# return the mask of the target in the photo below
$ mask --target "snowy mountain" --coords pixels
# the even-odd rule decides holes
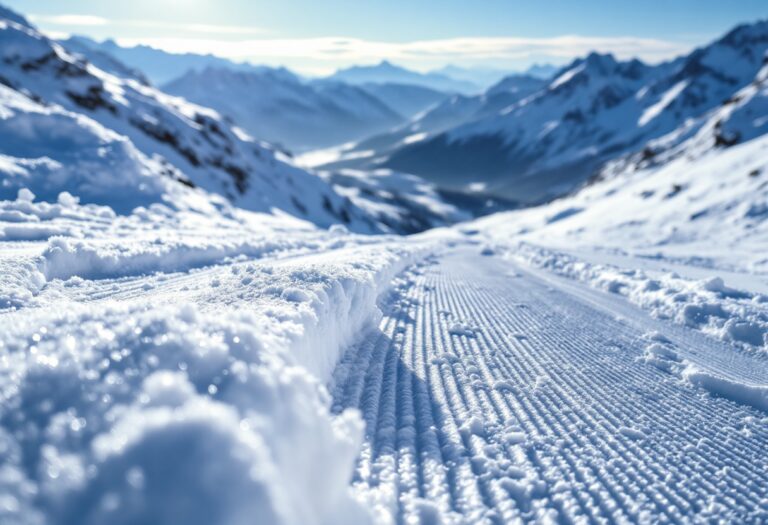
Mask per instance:
[[[676,130],[682,134],[691,125],[688,119],[700,119],[754,79],[768,47],[768,21],[737,28],[721,39],[678,60],[652,67],[638,61],[620,62],[609,55],[592,54],[565,67],[545,90],[489,117],[456,127],[428,140],[406,145],[391,155],[385,166],[422,175],[446,187],[459,188],[471,183],[484,183],[489,191],[533,203],[569,192],[588,179],[607,161],[632,151],[641,151],[646,143]]]
[[[46,105],[0,83],[0,134],[2,141],[0,148],[0,199],[13,200],[21,192],[33,191],[39,199],[49,202],[68,199],[85,203],[109,203],[117,213],[127,213],[139,206],[146,206],[156,202],[164,202],[178,208],[195,207],[196,201],[202,203],[207,200],[188,187],[193,185],[182,173],[158,159],[151,159],[136,149],[132,142],[89,118],[54,105]],[[58,196],[66,191],[64,198]]]
[[[398,66],[386,60],[384,60],[378,64],[370,66],[356,66],[339,70],[327,78],[333,80],[357,85],[374,83],[379,84],[405,84],[426,87],[431,89],[448,93],[457,93],[474,94],[482,89],[474,83],[455,79],[440,73],[421,73]]]
[[[88,59],[99,67],[99,63],[90,52],[110,56],[129,67],[143,73],[155,86],[159,86],[183,75],[191,70],[202,70],[206,68],[224,68],[239,71],[259,71],[263,68],[245,63],[238,63],[212,55],[204,55],[189,53],[181,54],[171,53],[145,45],[140,45],[129,47],[121,46],[113,40],[106,40],[99,42],[84,36],[73,36],[61,42],[68,49],[85,55]]]
[[[5,18],[0,27],[0,55],[4,105],[3,120],[7,133],[3,135],[0,152],[11,159],[3,165],[15,176],[2,178],[10,193],[27,185],[26,176],[44,185],[30,188],[33,192],[52,197],[58,191],[69,191],[74,183],[87,189],[77,193],[100,204],[102,197],[114,200],[112,181],[118,176],[126,186],[140,175],[177,179],[185,185],[224,196],[234,204],[247,210],[269,212],[279,210],[324,226],[340,222],[349,223],[360,219],[360,215],[348,201],[339,196],[322,180],[286,162],[281,154],[265,144],[258,142],[211,110],[161,92],[132,77],[124,78],[104,71],[42,35],[28,24]],[[161,182],[149,182],[124,195],[156,192]],[[100,176],[116,166],[126,166],[110,176]],[[78,178],[65,177],[68,172],[76,173]],[[367,230],[367,222],[357,226]],[[91,175],[83,169],[90,165]],[[125,204],[139,202],[126,199]]]
[[[716,147],[710,128],[678,145],[678,154],[662,163],[623,164],[603,174],[603,178],[575,194],[541,206],[479,220],[481,225],[496,238],[516,236],[520,240],[568,251],[585,251],[593,256],[600,250],[613,253],[617,261],[634,256],[653,262],[714,268],[765,275],[768,270],[765,248],[768,242],[768,135],[764,134],[728,148]],[[765,108],[768,92],[764,91],[754,109]]]
[[[236,119],[249,134],[279,144],[291,149],[302,150],[325,147],[354,140],[389,129],[403,122],[403,118],[380,100],[362,88],[337,82],[325,81],[305,82],[286,69],[273,69],[265,68],[260,71],[236,71],[220,68],[208,68],[200,70],[192,70],[163,86],[164,91],[217,110],[222,114]]]
[[[546,87],[546,82],[529,76],[516,74],[507,76],[491,87],[484,94],[474,96],[454,95],[419,115],[405,125],[391,131],[371,137],[351,146],[344,147],[337,156],[325,160],[321,163],[328,168],[376,168],[387,162],[388,156],[407,145],[422,142],[449,129],[495,114]]]

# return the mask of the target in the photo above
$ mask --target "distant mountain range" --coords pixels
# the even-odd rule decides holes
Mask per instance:
[[[737,27],[722,38],[681,58],[654,66],[635,60],[622,62],[609,55],[593,53],[562,68],[553,79],[538,86],[529,79],[528,88],[518,100],[510,98],[499,105],[493,103],[494,94],[520,82],[513,77],[501,82],[479,97],[453,97],[397,133],[376,137],[349,149],[329,167],[379,168],[385,167],[422,176],[447,189],[481,188],[490,195],[499,195],[526,203],[537,203],[570,192],[598,173],[606,163],[636,153],[652,159],[662,144],[679,143],[699,130],[746,86],[756,82],[768,48],[768,21]],[[739,129],[730,133],[725,123],[711,126],[714,145],[725,147],[755,132]],[[368,152],[366,156],[359,155],[359,149]]]
[[[19,189],[31,189],[41,200],[54,201],[61,192],[68,192],[86,203],[107,204],[119,212],[127,213],[137,206],[147,207],[160,202],[179,207],[222,206],[226,201],[248,210],[272,213],[278,210],[321,226],[343,223],[362,232],[374,229],[366,214],[317,176],[296,167],[270,145],[255,139],[213,110],[167,94],[143,83],[130,69],[125,77],[103,70],[43,35],[21,16],[0,7],[0,181],[0,199],[14,199]],[[109,61],[112,71],[127,68]]]
[[[421,73],[401,67],[384,60],[378,64],[370,66],[355,66],[340,70],[326,78],[329,80],[338,81],[356,85],[389,83],[394,84],[406,84],[420,86],[448,93],[476,93],[483,90],[477,83],[456,79],[444,74],[435,72]]]
[[[406,119],[363,88],[338,82],[304,82],[286,69],[264,69],[260,71],[235,71],[230,69],[210,67],[199,71],[193,70],[163,86],[166,92],[183,97],[193,102],[213,108],[223,114],[236,118],[239,124],[252,135],[279,144],[292,150],[320,148],[358,139],[387,129],[402,123]]]
[[[105,40],[100,42],[83,36],[73,36],[61,42],[66,47],[80,53],[88,53],[90,61],[92,56],[88,51],[96,51],[110,56],[128,67],[139,71],[149,79],[154,85],[159,86],[184,75],[191,70],[202,70],[210,67],[217,68],[224,68],[239,71],[260,71],[266,68],[244,63],[239,63],[212,55],[205,55],[189,53],[181,54],[171,53],[148,46],[141,45],[129,47],[121,46],[113,40]]]
[[[384,133],[373,136],[341,151],[334,159],[322,166],[328,169],[349,168],[374,169],[386,163],[390,156],[405,146],[423,141],[430,137],[465,123],[474,121],[490,115],[494,115],[546,86],[546,81],[531,76],[514,74],[504,78],[481,95],[469,96],[455,95],[444,100],[404,125]]]
[[[277,209],[325,225],[340,221],[376,227],[364,211],[363,200],[375,197],[380,211],[394,205],[408,232],[433,223],[432,216],[404,196],[415,187],[428,199],[464,193],[477,203],[490,196],[508,205],[535,205],[572,192],[592,180],[724,149],[768,132],[767,80],[768,20],[737,27],[721,38],[682,57],[655,65],[593,52],[553,72],[552,66],[533,66],[526,74],[508,74],[480,93],[467,94],[501,72],[485,70],[473,89],[461,76],[471,71],[451,68],[424,74],[387,63],[349,68],[323,79],[305,79],[283,68],[258,67],[203,55],[176,55],[149,48],[127,48],[76,37],[57,45],[13,12],[1,10],[5,25],[0,32],[2,105],[13,118],[6,119],[3,153],[21,159],[46,157],[69,171],[71,179],[47,178],[50,164],[14,161],[14,165],[44,179],[50,194],[80,183],[83,196],[109,190],[82,174],[110,181],[108,166],[123,165],[126,172],[165,182],[138,185],[179,196],[187,192],[178,186],[219,194],[241,207],[257,210]],[[322,178],[294,166],[283,147],[300,153],[315,148],[333,148],[301,158],[302,162],[328,172]],[[110,162],[99,161],[98,141],[108,144]],[[3,191],[14,192],[21,178],[8,176]],[[26,127],[36,131],[24,142],[14,130]],[[81,126],[84,149],[69,140]],[[144,197],[126,192],[126,203],[136,203]],[[113,184],[135,186],[135,176]],[[391,216],[379,222],[396,230]],[[345,196],[344,185],[349,184],[355,198]],[[164,74],[172,79],[153,88]],[[400,181],[392,187],[387,180],[388,174]]]
[[[545,80],[551,79],[560,68],[556,66],[549,64],[534,64],[524,71],[524,74]]]

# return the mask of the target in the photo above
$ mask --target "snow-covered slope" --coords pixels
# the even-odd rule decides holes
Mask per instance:
[[[603,172],[604,177],[627,171],[631,171],[647,167],[660,166],[684,155],[691,160],[713,150],[727,148],[763,135],[768,131],[768,62],[748,85],[735,93],[721,104],[697,119],[691,119],[670,133],[648,142],[642,151],[619,158],[607,164]]]
[[[103,165],[92,168],[94,172],[105,173],[119,157],[133,157],[133,149],[143,153],[140,165],[146,165],[150,158],[156,174],[166,173],[188,185],[225,196],[233,203],[248,210],[270,212],[280,210],[323,226],[341,222],[367,230],[367,223],[359,222],[360,215],[349,202],[339,196],[319,178],[287,163],[281,154],[266,144],[256,141],[214,111],[165,94],[133,78],[124,78],[105,72],[42,35],[30,26],[5,17],[0,22],[0,78],[6,87],[35,102],[36,106],[4,90],[13,107],[2,116],[8,118],[8,136],[3,136],[0,153],[25,160],[26,165],[46,163],[46,157],[28,155],[45,151],[60,163],[67,162],[67,169],[76,170],[88,159]],[[67,127],[38,131],[39,151],[22,139],[27,120],[23,114],[27,110],[37,130],[46,128],[41,115],[49,112],[53,119],[65,120],[70,128],[65,134],[60,132]],[[69,148],[79,140],[72,127],[80,123],[92,129],[82,131],[83,138],[96,152],[82,154]],[[100,142],[117,144],[131,142],[114,160],[97,148]],[[32,191],[48,196],[52,191],[36,188]],[[56,180],[56,170],[51,170],[50,180]],[[92,121],[102,126],[94,132]],[[118,171],[111,178],[125,176]],[[56,155],[47,150],[59,150]]]
[[[471,204],[480,209],[486,200],[477,203],[461,202],[451,202],[451,196],[439,193],[434,185],[416,176],[384,170],[361,171],[355,170],[340,170],[332,172],[321,172],[321,175],[333,185],[336,191],[348,198],[376,221],[379,230],[403,234],[409,234],[468,220],[473,216],[469,209]]]
[[[680,59],[654,67],[636,61],[618,62],[612,56],[593,54],[564,68],[546,90],[490,117],[452,129],[429,140],[403,146],[385,165],[420,174],[448,187],[458,187],[471,182],[484,182],[491,191],[531,202],[543,200],[568,192],[596,173],[604,162],[629,152],[641,150],[648,141],[690,126],[688,119],[700,119],[754,79],[768,47],[768,21],[738,27],[719,40]]]
[[[572,196],[556,200],[547,205],[499,215],[480,221],[482,228],[500,237],[515,236],[520,239],[561,249],[591,249],[600,247],[618,254],[632,254],[646,258],[655,258],[753,273],[768,273],[768,259],[764,248],[768,245],[768,136],[764,135],[728,148],[715,145],[716,138],[707,135],[706,128],[701,134],[690,138],[679,146],[677,155],[659,164],[616,164],[613,172],[605,171],[603,178]],[[766,114],[762,112],[753,115],[750,126]],[[765,91],[762,96],[755,100],[765,104]],[[709,147],[702,147],[708,141]]]
[[[220,68],[207,68],[191,71],[163,86],[164,91],[215,109],[221,113],[236,118],[250,134],[282,145],[294,151],[326,147],[363,138],[402,123],[403,118],[380,100],[361,88],[336,82],[304,82],[286,69],[265,69],[261,71],[236,71]]]
[[[434,72],[428,73],[421,73],[407,69],[384,60],[378,64],[369,66],[353,66],[349,68],[339,70],[327,78],[331,80],[353,84],[386,83],[404,84],[420,86],[448,93],[460,93],[473,94],[482,90],[475,83],[454,79],[446,75]]]
[[[127,213],[139,206],[147,206],[157,202],[164,202],[179,209],[200,206],[215,199],[189,187],[191,183],[182,173],[158,159],[149,158],[135,148],[132,142],[86,117],[55,106],[46,106],[4,85],[0,87],[0,199],[14,199],[19,192],[33,191],[40,199],[50,202],[73,199],[88,203],[106,204],[119,213]],[[221,205],[225,200],[221,198],[217,200]]]
[[[105,50],[111,48],[110,46],[99,46],[93,41],[85,37],[77,36],[72,36],[61,43],[69,51],[80,55],[95,66],[108,73],[124,78],[130,78],[138,80],[148,85],[150,82],[143,72],[137,68],[128,66],[113,55]]]

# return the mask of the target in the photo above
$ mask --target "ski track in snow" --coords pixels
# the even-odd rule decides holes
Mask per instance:
[[[347,352],[336,369],[332,386],[334,412],[359,407],[367,428],[353,484],[379,517],[397,523],[511,523],[525,521],[564,523],[685,523],[711,520],[746,523],[768,522],[768,416],[758,409],[719,396],[686,379],[686,370],[707,369],[734,383],[767,384],[766,354],[747,353],[688,329],[655,320],[619,298],[520,269],[507,262],[464,249],[427,260],[398,277],[382,306],[384,316],[378,328]]]

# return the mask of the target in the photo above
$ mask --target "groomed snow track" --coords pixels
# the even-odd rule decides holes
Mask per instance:
[[[385,315],[379,327],[346,353],[334,374],[334,411],[357,406],[366,422],[366,438],[353,483],[380,515],[399,523],[504,523],[527,522],[578,523],[768,523],[768,420],[765,413],[695,387],[674,372],[676,360],[665,370],[642,359],[653,338],[647,333],[665,326],[617,299],[528,273],[497,257],[484,257],[474,248],[435,257],[399,276],[382,306]],[[691,360],[728,377],[767,384],[768,368],[764,355],[745,353],[685,328],[668,326],[662,338],[683,364]]]

